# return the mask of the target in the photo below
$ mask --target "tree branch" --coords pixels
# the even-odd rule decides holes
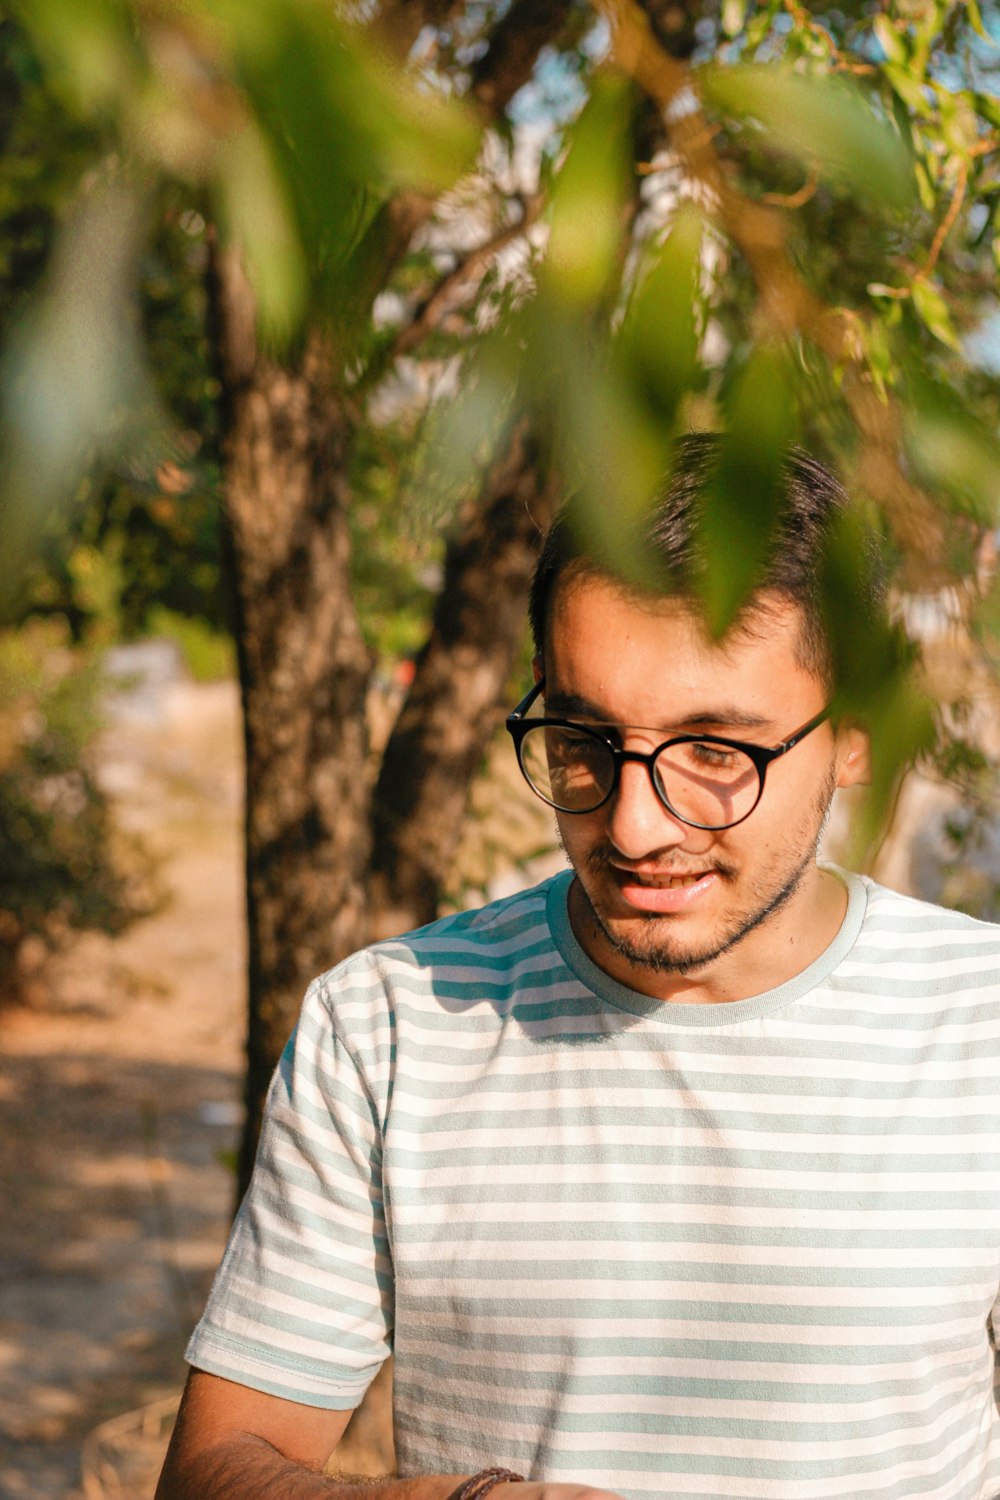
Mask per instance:
[[[441,279],[417,309],[413,319],[399,334],[387,355],[385,363],[389,364],[418,345],[425,337],[439,327],[448,313],[454,310],[466,299],[465,294],[480,283],[491,262],[503,248],[525,235],[540,213],[544,200],[543,195],[535,194],[528,198],[521,198],[522,218],[516,222],[506,226],[486,242],[472,250],[457,266]]]
[[[424,26],[439,26],[447,22],[452,15],[460,9],[460,0],[383,0],[375,24],[384,41],[398,58],[406,59]]]
[[[489,125],[498,121],[512,98],[531,77],[540,51],[558,36],[570,11],[572,0],[516,0],[492,33],[488,49],[474,69],[470,93],[484,122]],[[398,195],[389,202],[382,214],[383,228],[381,262],[386,277],[404,256],[416,232],[431,218],[435,202],[432,198],[410,192]],[[405,10],[406,0],[397,0],[392,12]]]
[[[470,93],[486,120],[492,121],[498,118],[514,96],[530,79],[542,48],[553,40],[562,29],[571,8],[571,0],[515,0],[493,32],[488,50],[473,71]]]

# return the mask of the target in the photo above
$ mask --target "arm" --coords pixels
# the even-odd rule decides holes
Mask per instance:
[[[432,1500],[447,1500],[469,1476],[439,1475],[356,1483],[323,1474],[322,1468],[347,1426],[351,1412],[318,1409],[282,1400],[194,1369],[190,1375],[154,1500],[295,1500]],[[506,1483],[491,1493],[498,1500],[564,1500],[621,1500],[604,1491],[579,1484]]]
[[[271,1396],[195,1369],[190,1374],[156,1493],[156,1500],[273,1500],[277,1494],[284,1500],[359,1500],[362,1495],[370,1500],[371,1485],[347,1483],[322,1473],[323,1466],[345,1430],[352,1412],[309,1407]],[[379,1495],[386,1500],[444,1500],[461,1484],[461,1476],[378,1483]]]

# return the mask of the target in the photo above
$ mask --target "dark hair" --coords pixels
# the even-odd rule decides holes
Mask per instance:
[[[673,466],[666,483],[637,528],[638,554],[650,565],[655,583],[636,584],[621,576],[612,564],[588,548],[584,504],[577,496],[560,510],[543,544],[531,588],[529,612],[536,651],[543,654],[548,614],[557,581],[567,576],[599,576],[618,582],[628,593],[681,598],[697,606],[704,547],[698,524],[699,506],[720,462],[721,441],[719,434],[701,433],[684,436],[677,444]],[[804,625],[799,644],[801,663],[829,681],[834,676],[823,599],[823,572],[831,536],[851,503],[839,480],[822,464],[799,449],[791,449],[782,463],[774,531],[762,575],[748,606],[736,625],[750,627],[755,603],[764,592],[775,594],[799,606]],[[875,544],[869,539],[860,578],[854,580],[857,601],[872,623],[884,616],[884,587]]]

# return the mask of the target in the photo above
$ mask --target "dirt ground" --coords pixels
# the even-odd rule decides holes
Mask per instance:
[[[35,1004],[0,1018],[0,1255],[5,1271],[0,1288],[0,1496],[7,1500],[56,1500],[150,1493],[148,1467],[183,1380],[182,1350],[223,1245],[234,1192],[230,1158],[237,1132],[245,987],[240,842],[241,780],[236,688],[230,683],[195,685],[179,680],[122,704],[104,741],[103,772],[126,826],[140,832],[157,857],[166,899],[161,909],[114,941],[87,935],[54,966]]]

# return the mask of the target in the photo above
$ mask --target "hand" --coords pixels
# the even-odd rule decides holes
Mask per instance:
[[[573,1483],[545,1481],[507,1482],[495,1490],[491,1500],[623,1500],[619,1494],[592,1485]]]

